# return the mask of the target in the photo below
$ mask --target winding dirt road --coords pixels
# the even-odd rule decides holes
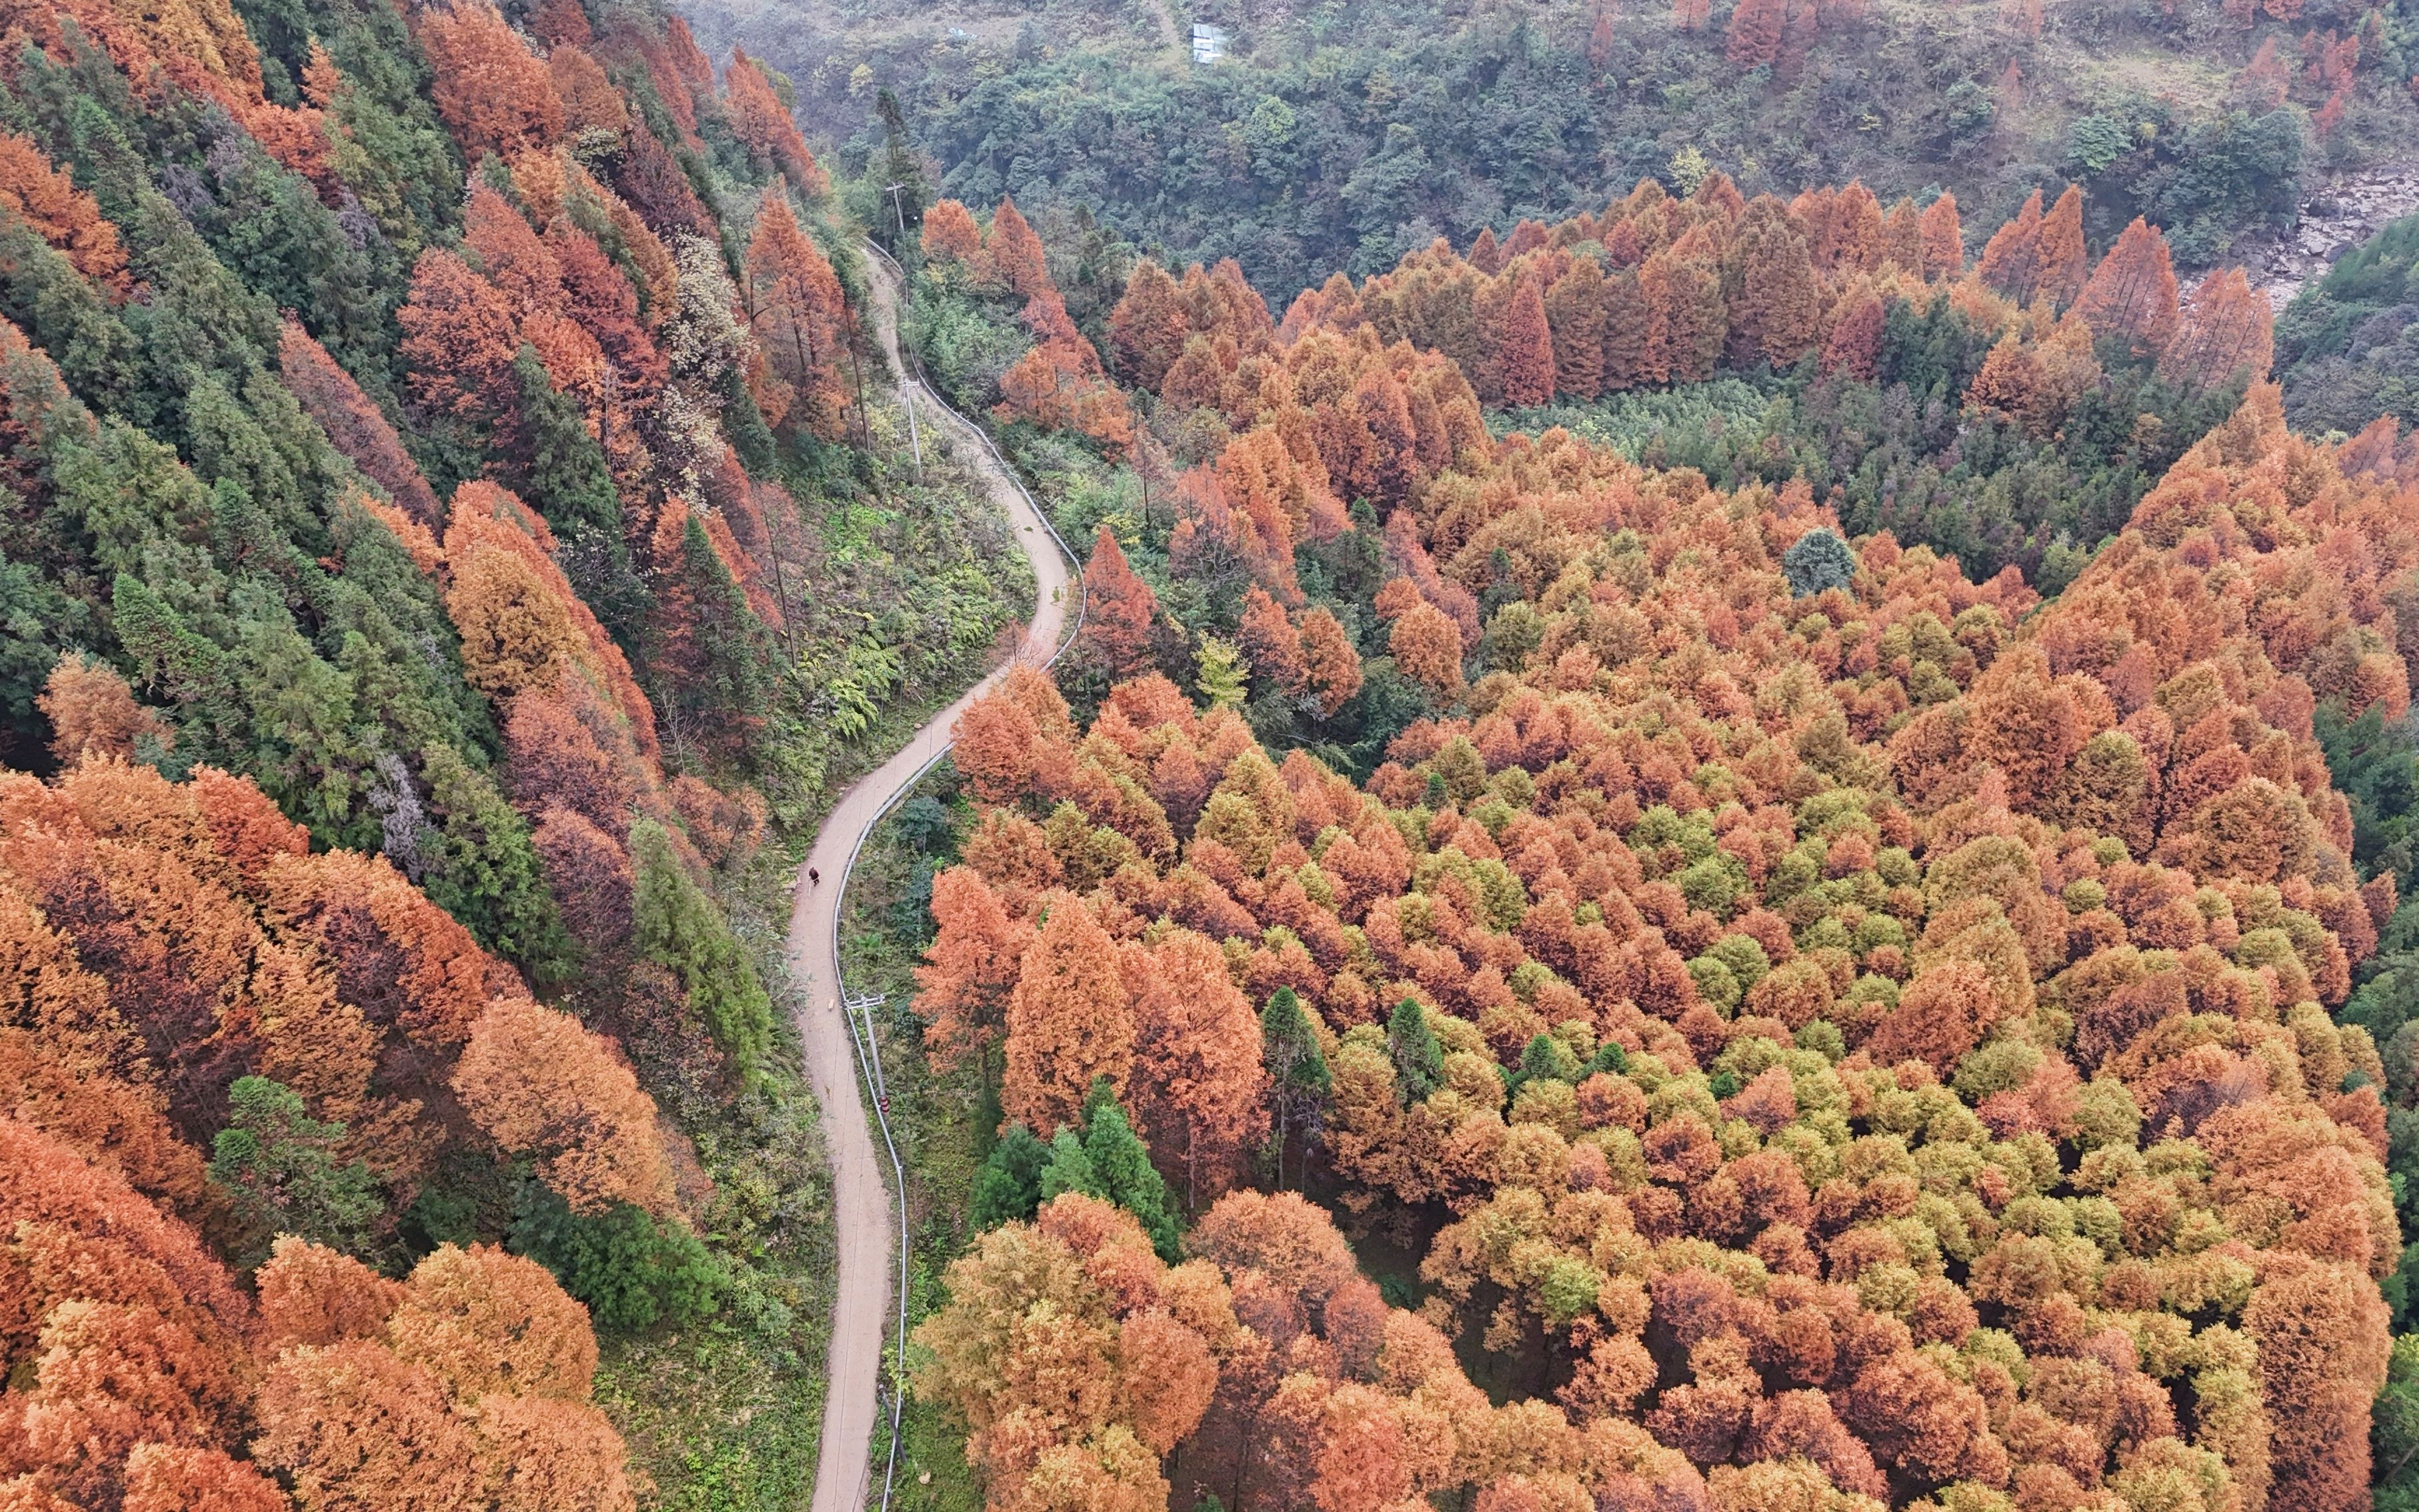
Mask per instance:
[[[787,948],[790,967],[806,998],[799,1024],[809,1081],[821,1106],[824,1134],[833,1165],[839,1275],[828,1356],[828,1381],[811,1512],[862,1512],[873,1483],[871,1438],[881,1419],[880,1373],[893,1298],[892,1271],[900,1225],[883,1172],[886,1161],[862,1099],[856,1055],[839,995],[838,922],[845,884],[857,849],[875,823],[948,747],[955,724],[967,704],[1006,674],[1003,665],[917,732],[894,756],[842,795],[824,823],[796,880]],[[928,446],[938,430],[979,477],[1008,519],[1038,581],[1036,609],[1015,660],[1045,664],[1056,650],[1071,607],[1070,566],[1033,504],[973,426],[935,403],[912,378],[901,378],[901,399],[912,397]],[[896,342],[897,274],[878,257],[871,257],[876,333],[895,370],[904,374]]]

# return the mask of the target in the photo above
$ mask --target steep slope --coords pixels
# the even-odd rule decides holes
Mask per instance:
[[[145,1473],[145,1443],[225,1458],[159,1473],[151,1505],[193,1505],[205,1472],[244,1484],[248,1457],[309,1499],[353,1450],[311,1425],[374,1426],[369,1404],[396,1400],[395,1434],[427,1436],[435,1504],[573,1504],[582,1492],[789,1505],[810,1477],[832,1241],[824,1173],[769,915],[788,875],[781,849],[901,723],[957,692],[1017,608],[1008,533],[967,474],[894,460],[848,291],[860,267],[773,78],[741,55],[718,69],[655,8],[177,4],[137,14],[101,5],[13,9],[0,108],[0,755],[12,773],[5,878],[12,938],[41,945],[73,992],[0,992],[13,1113],[128,1180],[200,1233],[215,1274],[261,1286],[279,1234],[316,1241],[361,1315],[298,1340],[256,1329],[241,1306],[209,1330],[180,1317],[208,1400],[143,1406],[132,1334],[62,1343],[87,1307],[138,1307],[151,1292],[52,1289],[7,1339],[0,1450],[10,1492],[114,1508]],[[530,1406],[455,1357],[513,1349],[516,1306],[552,1310],[533,1340],[570,1361]],[[363,1278],[362,1267],[455,1298],[439,1364],[413,1353],[414,1305]]]

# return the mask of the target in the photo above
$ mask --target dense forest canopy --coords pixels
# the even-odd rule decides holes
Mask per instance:
[[[836,140],[851,171],[885,143],[871,97],[886,89],[942,171],[944,191],[973,203],[1012,194],[1028,213],[1094,216],[1127,239],[1182,262],[1232,256],[1273,302],[1340,270],[1363,277],[1441,235],[1462,245],[1481,228],[1568,217],[1655,174],[1684,193],[1718,169],[1751,194],[1861,179],[1886,198],[1951,190],[1987,227],[2056,176],[2087,185],[2095,246],[2137,214],[2165,228],[2196,269],[2292,222],[2304,190],[2334,173],[2391,164],[2419,140],[2403,85],[2419,68],[2419,9],[2362,0],[2150,0],[2113,5],[1854,0],[1819,3],[1588,0],[1545,7],[1399,0],[1350,6],[1271,0],[902,6],[886,0],[805,8],[704,0],[692,10],[705,35],[762,53],[798,80],[802,117]],[[1193,22],[1223,27],[1230,37],[1220,63],[1195,67],[1175,35]]]
[[[1752,199],[1714,173],[1684,195],[1653,181],[1574,218],[1431,246],[1268,306],[1239,266],[1135,264],[1120,290],[1099,291],[1084,232],[1054,246],[1007,200],[986,219],[945,198],[913,229],[924,363],[999,433],[1090,550],[1084,636],[1055,678],[1020,671],[959,726],[963,823],[928,858],[917,1008],[935,1075],[989,1089],[963,1248],[920,1327],[919,1391],[947,1410],[991,1505],[1270,1507],[2357,1507],[2402,1496],[2412,1438],[2403,1228],[2413,1116],[2408,631],[2419,605],[2418,455],[2389,415],[2325,443],[2293,434],[2273,383],[2271,310],[2235,268],[2180,281],[2169,239],[2141,219],[2095,239],[2077,187],[1968,240],[1953,196],[1887,206],[1860,185]]]

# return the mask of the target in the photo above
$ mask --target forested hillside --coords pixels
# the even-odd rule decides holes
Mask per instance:
[[[918,339],[930,371],[976,407],[1090,550],[1084,639],[1057,677],[1021,671],[963,721],[950,800],[901,830],[919,881],[888,927],[921,956],[915,1009],[932,1148],[972,1152],[971,1206],[932,1216],[925,1242],[956,1258],[918,1310],[919,1463],[951,1469],[910,1505],[1271,1508],[2345,1508],[2403,1504],[2419,1428],[2419,1361],[2403,1247],[2414,1110],[2409,623],[2419,619],[2418,455],[2390,418],[2332,445],[2289,431],[2270,366],[2269,313],[2232,269],[2180,285],[2165,239],[2138,222],[2092,255],[2079,196],[2028,205],[1969,256],[1949,201],[1886,208],[1859,189],[1749,200],[1713,176],[1682,199],[1651,183],[1602,211],[1302,291],[1278,319],[1237,267],[1135,270],[1107,291],[1084,240],[1048,246],[1011,203],[983,220],[944,200],[917,227]],[[1936,438],[1934,454],[1837,420],[1862,409]],[[2000,502],[2005,556],[1960,512],[1959,492]],[[2019,513],[2025,470],[2064,469]]]
[[[2419,217],[2391,223],[2376,237],[2339,258],[2319,281],[2296,298],[2280,321],[2278,360],[2286,379],[2288,413],[2303,429],[2357,431],[2380,416],[2393,416],[2400,425],[2419,427]]]
[[[1428,243],[1594,209],[1649,174],[1687,193],[1708,171],[1724,171],[1749,195],[1861,179],[1886,199],[1949,189],[1986,232],[2042,182],[2070,177],[2089,191],[2095,248],[2138,213],[2165,230],[2196,269],[2295,217],[2302,192],[2333,172],[2403,160],[2419,141],[2419,109],[2404,85],[2419,69],[2419,13],[2405,0],[2165,0],[2119,3],[1723,0],[1579,0],[1547,7],[1400,0],[1339,8],[1271,0],[1085,0],[910,7],[881,0],[808,7],[770,0],[702,0],[693,13],[704,35],[763,54],[798,79],[804,119],[837,142],[848,173],[884,148],[875,94],[888,90],[956,198],[987,203],[1005,193],[1051,223],[1083,214],[1178,262],[1232,257],[1273,302],[1340,270],[1364,277]],[[1231,34],[1224,61],[1196,68],[1179,36],[1198,21]]]
[[[163,8],[16,7],[0,67],[0,1503],[39,1508],[790,1506],[810,1478],[829,1294],[826,1179],[773,948],[785,848],[894,719],[953,695],[1029,595],[997,518],[943,457],[911,458],[849,296],[862,271],[777,78],[738,54],[718,69],[654,7],[177,0]]]

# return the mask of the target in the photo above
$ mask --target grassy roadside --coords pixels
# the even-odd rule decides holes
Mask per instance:
[[[950,863],[971,811],[958,796],[955,765],[945,760],[871,833],[851,880],[840,928],[842,966],[851,992],[883,994],[888,1001],[875,1015],[875,1030],[889,1093],[891,1120],[906,1167],[911,1252],[908,1314],[910,1330],[945,1301],[941,1276],[971,1237],[963,1199],[988,1148],[997,1112],[974,1064],[945,1072],[926,1060],[913,1007],[913,968],[930,933],[930,879],[934,871]],[[982,1491],[963,1453],[963,1435],[932,1407],[911,1396],[903,1421],[899,1486],[892,1504],[908,1512],[978,1512]]]
[[[867,434],[875,461],[871,486],[809,510],[818,540],[800,594],[797,676],[809,688],[812,718],[793,733],[784,764],[797,789],[777,814],[781,841],[799,860],[839,796],[948,703],[1014,646],[1014,633],[1036,610],[1037,587],[1009,527],[968,457],[935,425],[922,428],[920,480],[904,411],[886,395],[868,403]]]

